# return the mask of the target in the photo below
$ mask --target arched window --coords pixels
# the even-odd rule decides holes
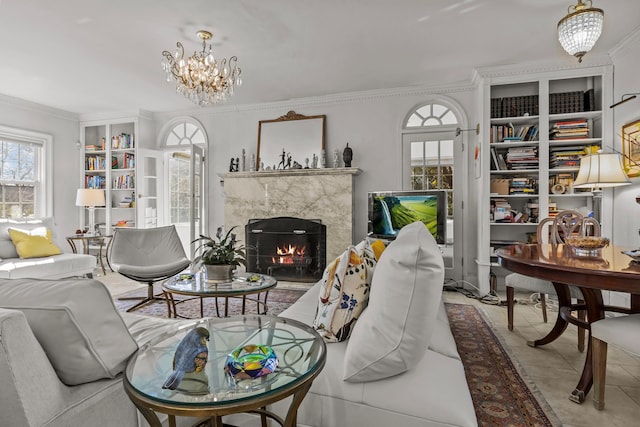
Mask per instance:
[[[449,107],[435,103],[431,103],[422,106],[418,108],[410,115],[405,124],[405,128],[414,128],[447,125],[457,125],[458,121],[457,117]]]
[[[187,146],[191,144],[205,144],[206,140],[205,135],[202,129],[199,125],[185,119],[175,124],[172,129],[168,132],[165,140],[165,144],[167,147],[180,146]]]

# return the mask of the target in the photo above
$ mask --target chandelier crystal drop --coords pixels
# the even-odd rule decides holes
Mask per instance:
[[[604,15],[603,9],[593,8],[591,0],[584,1],[578,0],[577,4],[568,7],[568,14],[560,20],[557,27],[559,41],[566,52],[578,58],[578,62],[582,62],[582,57],[593,48],[601,34],[603,25]]]
[[[207,50],[206,42],[212,38],[212,33],[202,30],[195,33],[202,41],[202,52],[196,52],[191,56],[185,59],[183,46],[180,42],[176,43],[177,48],[175,54],[167,51],[162,52],[163,57],[162,68],[166,73],[167,82],[176,81],[176,91],[196,104],[204,106],[223,102],[234,93],[234,86],[241,86],[242,82],[241,76],[241,70],[237,65],[237,57],[233,56],[228,59],[224,58],[219,60],[213,56],[211,44]]]

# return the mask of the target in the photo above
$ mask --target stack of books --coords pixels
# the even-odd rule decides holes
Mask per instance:
[[[119,207],[131,207],[132,202],[133,200],[132,196],[125,196],[119,203]]]
[[[550,163],[549,165],[551,169],[556,168],[574,168],[579,167],[581,157],[587,154],[584,146],[564,146],[560,147],[550,147]]]
[[[534,179],[526,177],[515,177],[511,179],[509,190],[509,194],[513,195],[520,194],[537,194],[537,181]]]
[[[550,131],[550,140],[560,140],[579,139],[588,138],[590,130],[587,119],[576,119],[574,120],[560,121],[554,123]]]
[[[507,153],[506,160],[507,165],[510,170],[534,170],[539,168],[539,160],[537,150],[537,148],[531,147],[516,147],[508,149]]]

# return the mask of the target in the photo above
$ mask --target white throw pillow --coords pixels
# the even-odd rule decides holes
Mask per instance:
[[[363,312],[355,325],[348,343],[344,363],[343,380],[354,382],[363,382],[376,380],[396,375],[413,368],[421,359],[427,347],[435,325],[442,293],[444,278],[444,266],[441,253],[433,237],[422,222],[415,222],[402,228],[397,237],[385,250],[378,261],[371,285],[368,307]]]
[[[97,280],[81,279],[49,280],[25,279],[2,279],[0,283],[0,307],[23,311],[34,334],[46,353],[60,380],[67,385],[75,385],[94,381],[105,378],[113,378],[124,370],[129,357],[137,350],[137,344],[129,333],[122,318],[115,307],[110,294],[104,285]]]

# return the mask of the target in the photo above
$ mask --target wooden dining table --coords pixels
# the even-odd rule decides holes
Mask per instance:
[[[546,336],[528,343],[532,348],[551,343],[565,331],[569,323],[574,324],[590,332],[590,323],[604,318],[606,310],[627,314],[640,312],[640,264],[621,252],[630,248],[613,245],[600,249],[595,253],[588,256],[578,255],[572,247],[564,244],[517,244],[497,249],[496,254],[500,265],[508,270],[525,275],[551,281],[557,293],[559,309],[554,326]],[[591,343],[589,339],[585,361],[581,376],[577,385],[568,398],[577,403],[582,403],[590,390],[593,382],[592,353]],[[604,305],[602,290],[623,292],[630,294],[630,307]],[[577,286],[582,293],[584,304],[572,304],[571,297],[568,285]],[[587,318],[584,322],[570,313],[579,309],[587,310]]]

